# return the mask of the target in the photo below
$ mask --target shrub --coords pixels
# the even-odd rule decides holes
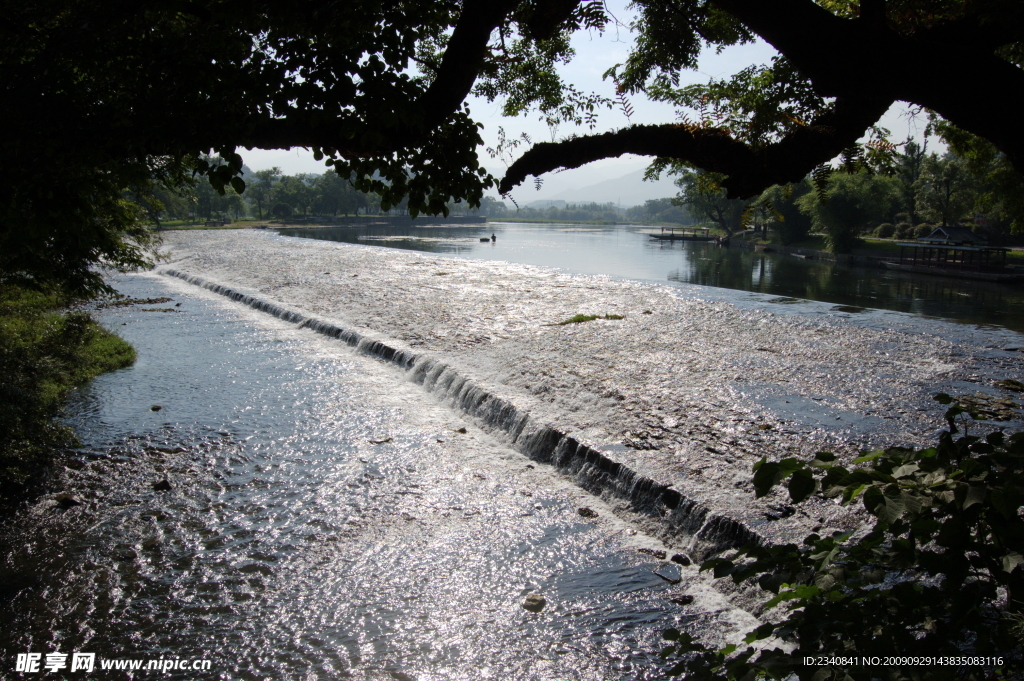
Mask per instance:
[[[735,645],[712,651],[678,630],[667,630],[664,657],[682,656],[669,675],[688,673],[702,679],[798,678],[802,681],[833,679],[873,679],[1008,678],[1021,654],[1020,628],[1024,618],[1024,479],[1024,433],[954,437],[968,412],[942,393],[936,399],[951,406],[945,415],[949,426],[936,447],[920,450],[893,448],[860,457],[852,470],[838,464],[833,454],[820,453],[810,463],[791,459],[754,464],[754,487],[759,497],[784,482],[794,504],[816,495],[852,504],[860,499],[875,521],[869,533],[837,532],[826,538],[811,533],[800,546],[748,544],[730,555],[706,561],[701,568],[740,583],[750,581],[773,595],[765,607],[786,607],[786,616],[753,629],[744,640],[748,644],[773,638],[784,646],[739,649]],[[980,656],[988,661],[981,664],[915,665],[912,658]],[[905,666],[872,667],[859,663],[863,656],[910,658]],[[807,658],[832,660],[826,663],[803,664]]]
[[[913,228],[911,224],[907,222],[899,222],[895,227],[895,237],[898,239],[904,239],[911,238],[913,233]]]
[[[916,238],[921,238],[927,236],[933,232],[936,226],[928,223],[919,223],[914,229],[913,236]]]
[[[879,238],[891,238],[895,233],[896,229],[894,225],[890,223],[882,223],[876,228],[875,233]]]

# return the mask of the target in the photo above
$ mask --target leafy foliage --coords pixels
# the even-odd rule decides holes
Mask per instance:
[[[1012,625],[1024,606],[1024,457],[1024,435],[994,431],[983,437],[957,434],[969,413],[946,394],[935,399],[951,405],[946,415],[949,426],[935,447],[920,450],[893,448],[861,456],[852,468],[843,467],[832,454],[819,453],[814,460],[759,461],[754,468],[754,487],[759,498],[784,483],[794,504],[817,495],[849,505],[860,501],[875,520],[867,532],[836,532],[827,538],[812,533],[799,545],[747,545],[729,555],[707,561],[701,568],[739,583],[751,581],[772,595],[765,608],[784,607],[784,615],[746,634],[744,651],[733,645],[713,651],[677,630],[666,631],[665,657],[682,657],[669,674],[698,674],[700,678],[745,679],[796,677],[800,679],[871,679],[880,669],[841,660],[869,656],[926,657],[971,655],[996,657],[1020,655],[1022,642]],[[993,666],[1009,670],[1009,656],[1000,664],[981,666],[887,666],[886,679],[987,678]],[[839,660],[831,664],[804,665],[805,657]]]
[[[947,122],[938,120],[934,122],[936,131],[963,162],[974,181],[977,191],[973,208],[977,212],[985,214],[990,227],[997,232],[1024,233],[1024,176],[1015,171],[1005,154],[998,152],[992,144]]]
[[[662,75],[654,79],[646,89],[648,96],[655,101],[664,101],[695,112],[701,124],[719,126],[731,132],[739,139],[752,144],[772,142],[806,125],[828,105],[786,58],[776,57],[770,66],[759,65],[751,66],[727,80],[713,80],[706,84],[691,85],[683,88],[675,88],[670,77]]]
[[[719,174],[677,168],[673,171],[681,173],[676,183],[682,190],[677,199],[678,203],[687,207],[691,214],[714,223],[728,235],[740,228],[746,210],[751,201],[736,199],[729,199],[720,184],[723,177]]]
[[[765,190],[759,198],[758,202],[771,207],[772,225],[779,237],[782,244],[787,245],[801,240],[807,237],[811,230],[811,220],[809,215],[800,210],[797,202],[802,197],[810,193],[812,189],[809,182],[805,180],[799,184],[773,187]]]
[[[148,250],[156,237],[144,227],[145,211],[141,204],[131,200],[130,196],[151,196],[155,186],[185,182],[183,165],[161,161],[123,164],[111,169],[85,167],[73,164],[49,166],[37,160],[29,165],[20,165],[9,158],[0,171],[0,285],[28,286],[41,290],[56,288],[71,296],[89,297],[107,290],[97,265],[124,271],[148,265],[151,261]]]
[[[1021,89],[1021,9],[1001,0],[872,0],[786,0],[639,0],[636,45],[624,63],[606,72],[615,85],[614,97],[585,92],[560,77],[558,68],[572,57],[572,33],[604,30],[611,19],[602,0],[439,0],[297,0],[287,3],[223,0],[161,4],[55,0],[10,5],[0,28],[0,115],[5,123],[0,192],[0,280],[71,287],[86,295],[102,286],[88,266],[100,262],[124,268],[146,263],[146,238],[132,212],[154,216],[191,173],[206,176],[215,191],[243,193],[241,148],[307,148],[365,194],[375,193],[383,210],[404,204],[410,214],[445,214],[453,202],[477,206],[495,181],[479,163],[480,128],[463,102],[471,91],[497,102],[508,116],[536,110],[552,131],[551,148],[509,171],[509,187],[552,170],[628,153],[658,155],[672,163],[715,171],[731,196],[753,197],[774,183],[796,182],[847,147],[846,161],[882,166],[894,148],[885,138],[851,148],[895,99],[925,105],[1006,153],[1002,168],[1021,167],[1024,146],[1007,93]],[[722,49],[761,37],[782,54],[769,65],[749,67],[730,79],[681,89],[680,71],[693,68],[703,47]],[[687,108],[679,125],[630,126],[612,133],[555,139],[560,124],[593,128],[599,111],[618,106],[631,123],[633,95],[642,94]],[[1009,214],[1016,210],[1008,192],[993,188],[991,205]],[[963,104],[977,89],[988,90],[985,107]],[[992,187],[1012,185],[993,165]],[[908,78],[921,62],[935,67]]]
[[[651,79],[659,76],[676,85],[681,70],[695,68],[703,42],[725,46],[753,42],[754,33],[733,17],[712,4],[696,0],[686,0],[677,3],[651,2],[638,3],[640,12],[632,27],[638,34],[636,46],[624,65],[611,70],[605,75],[614,78],[624,92],[636,93],[642,91]]]
[[[950,155],[940,158],[936,154],[924,158],[919,178],[915,183],[915,204],[920,215],[930,221],[944,225],[955,224],[968,217],[977,200],[977,179],[968,169],[963,159]]]
[[[860,229],[872,222],[876,223],[891,218],[899,204],[899,186],[897,180],[891,177],[863,172],[854,174],[846,173],[831,173],[823,198],[811,192],[799,198],[798,204],[804,212],[811,216],[813,227],[825,234],[826,241],[831,251],[837,253],[847,253],[854,247]]]

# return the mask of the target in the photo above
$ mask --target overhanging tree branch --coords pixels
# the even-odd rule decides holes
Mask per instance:
[[[556,169],[575,168],[599,159],[619,156],[626,153],[672,158],[711,171],[729,175],[723,184],[730,198],[749,198],[774,185],[799,181],[815,167],[830,160],[852,145],[881,117],[891,103],[882,99],[837,100],[831,110],[776,143],[755,148],[735,139],[726,130],[677,124],[632,126],[619,131],[536,145],[510,166],[498,189],[504,195],[531,175],[537,176]]]
[[[441,123],[462,104],[473,85],[487,54],[487,44],[492,33],[519,4],[518,0],[466,0],[457,25],[449,41],[436,78],[417,103],[416,107],[424,112],[424,128],[428,129]]]

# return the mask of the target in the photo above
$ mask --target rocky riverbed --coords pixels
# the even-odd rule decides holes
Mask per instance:
[[[551,269],[499,262],[482,262],[398,250],[283,237],[261,230],[171,232],[165,236],[166,270],[200,277],[426,357],[436,358],[533,418],[602,453],[610,459],[764,535],[793,536],[811,527],[848,527],[860,521],[832,505],[811,505],[793,512],[780,495],[754,501],[750,467],[762,457],[806,456],[825,449],[847,458],[861,450],[894,444],[923,445],[932,442],[943,425],[943,407],[930,398],[940,391],[998,404],[999,419],[987,425],[1019,429],[1022,425],[1019,395],[1006,387],[1023,378],[1020,335],[892,314],[887,325],[861,325],[847,315],[804,316],[767,303],[762,309],[723,301],[718,290],[665,286],[562,273]],[[583,323],[559,324],[579,314],[603,317]]]

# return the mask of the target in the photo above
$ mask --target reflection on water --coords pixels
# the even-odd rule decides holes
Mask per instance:
[[[707,242],[662,241],[650,238],[636,226],[534,225],[518,223],[493,223],[461,227],[341,227],[279,230],[283,235],[432,252],[476,259],[497,260],[559,268],[569,272],[664,282],[674,282],[762,293],[775,296],[833,303],[844,308],[836,311],[857,314],[854,308],[894,310],[977,324],[997,325],[1024,332],[1024,290],[1018,285],[956,279],[862,267],[853,267],[781,254],[762,253],[736,248],[719,248]],[[479,240],[494,233],[497,241],[484,243]]]
[[[919,314],[972,323],[998,325],[1024,332],[1024,290],[1017,286],[990,282],[932,276],[808,260],[786,255],[759,253],[747,250],[718,248],[704,244],[687,244],[674,249],[684,254],[685,262],[666,276],[671,281],[764,293],[789,298],[813,300],[837,304],[836,311],[856,314],[874,308]]]

